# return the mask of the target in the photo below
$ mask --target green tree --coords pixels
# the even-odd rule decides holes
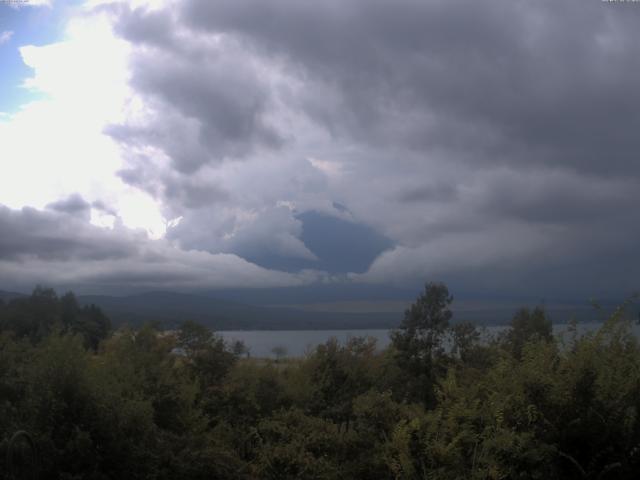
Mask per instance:
[[[81,334],[87,346],[94,350],[98,348],[99,343],[107,337],[111,328],[110,321],[100,308],[94,305],[80,306],[74,294],[69,292],[59,298],[54,290],[37,286],[30,297],[13,299],[3,308],[0,317],[0,329],[12,331],[17,337],[28,338],[34,343],[39,342],[55,331],[62,333]]]
[[[438,362],[442,357],[444,352],[442,342],[452,317],[452,313],[449,307],[453,300],[446,285],[442,283],[427,283],[423,292],[405,313],[404,319],[398,329],[392,332],[391,336],[393,348],[395,349],[397,362],[404,371],[407,376],[408,393],[412,399],[423,401],[427,405],[433,405],[435,398],[435,382],[441,366]]]
[[[457,356],[463,363],[471,360],[474,351],[478,345],[480,338],[480,333],[474,324],[466,322],[456,324],[451,328],[452,338],[452,354]]]
[[[307,408],[314,414],[331,420],[341,428],[349,429],[353,418],[353,400],[373,387],[376,377],[374,369],[378,366],[375,351],[376,342],[374,338],[354,337],[348,340],[345,345],[341,345],[336,338],[332,338],[324,344],[318,346],[302,367],[305,376],[310,385],[307,391],[309,396],[306,400]]]
[[[531,311],[527,308],[523,308],[517,311],[510,323],[510,329],[506,332],[505,341],[508,347],[516,357],[520,357],[524,346],[527,342],[536,340],[549,341],[553,340],[552,323],[543,308],[538,306]]]
[[[237,356],[227,348],[222,337],[216,335],[208,328],[191,321],[187,321],[182,324],[178,332],[176,345],[183,353],[183,359],[190,376],[199,386],[198,401],[210,418],[215,418],[215,411],[219,402],[220,391],[225,377],[237,361]]]
[[[279,412],[268,418],[261,421],[258,426],[258,434],[261,441],[255,460],[252,464],[252,472],[256,478],[279,480],[334,480],[344,478],[340,473],[340,464],[335,460],[340,452],[339,434],[335,425],[322,419],[306,415],[300,409],[292,409],[287,411]]]

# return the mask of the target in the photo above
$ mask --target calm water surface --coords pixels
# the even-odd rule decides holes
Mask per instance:
[[[305,330],[271,331],[258,330],[250,331],[224,331],[218,332],[226,341],[242,340],[250,350],[251,357],[274,357],[273,349],[277,347],[285,347],[287,356],[298,357],[303,356],[328,340],[333,337],[344,344],[350,337],[372,337],[376,339],[378,347],[382,349],[390,343],[389,330],[385,329],[372,329],[368,330]],[[582,333],[595,330],[603,324],[597,323],[583,323],[578,325],[578,331]],[[501,326],[484,327],[483,336],[488,337],[497,334],[507,327]],[[558,336],[567,331],[568,324],[555,324],[554,331]],[[640,335],[640,327],[634,326],[635,333]]]

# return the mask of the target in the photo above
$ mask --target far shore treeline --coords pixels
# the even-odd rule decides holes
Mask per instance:
[[[59,296],[53,290],[39,287],[29,296],[0,300],[0,478],[85,479],[95,480],[118,479],[319,479],[633,479],[640,470],[640,344],[632,332],[633,315],[626,313],[631,300],[621,306],[595,331],[579,335],[576,323],[563,337],[554,337],[549,316],[542,307],[515,311],[509,327],[487,342],[472,323],[454,321],[451,309],[453,298],[443,283],[428,283],[391,334],[391,346],[380,351],[372,338],[353,338],[342,345],[333,338],[301,358],[250,358],[241,343],[228,344],[207,327],[187,320],[173,331],[164,331],[152,322],[136,328],[124,326],[114,329],[109,318],[95,305],[81,305],[72,292]]]

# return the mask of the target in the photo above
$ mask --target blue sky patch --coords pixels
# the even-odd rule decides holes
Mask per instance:
[[[21,86],[26,78],[32,77],[33,70],[24,63],[19,51],[20,47],[28,45],[40,46],[57,42],[63,39],[65,24],[71,10],[83,2],[75,1],[57,2],[53,8],[45,6],[12,8],[7,4],[0,3],[0,36],[5,32],[11,32],[10,37],[0,45],[0,112],[11,113],[19,110],[19,106],[44,97],[43,93],[28,89]]]

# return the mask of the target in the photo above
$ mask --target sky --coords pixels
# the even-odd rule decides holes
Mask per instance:
[[[482,296],[504,295],[583,299],[600,296],[624,296],[640,288],[640,88],[640,3],[592,0],[540,1],[376,0],[210,0],[120,1],[0,0],[0,289],[25,291],[38,284],[95,293],[154,290],[207,291],[226,288],[367,288],[413,288],[427,281],[446,281],[452,291]]]

